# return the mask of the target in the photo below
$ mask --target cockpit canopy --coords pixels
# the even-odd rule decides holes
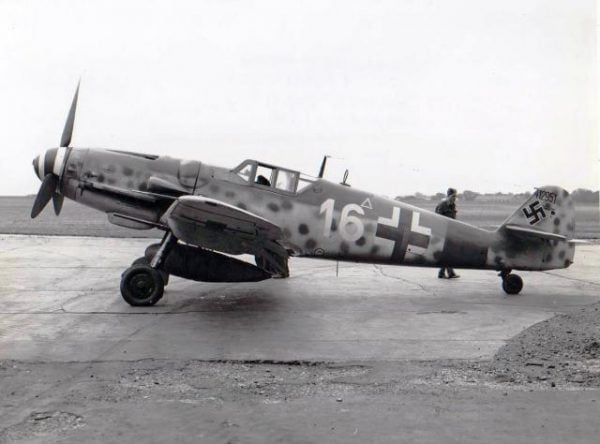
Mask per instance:
[[[286,193],[297,193],[300,184],[302,189],[307,185],[314,182],[302,176],[300,172],[277,166],[271,165],[248,159],[243,162],[237,167],[233,169],[234,173],[247,183],[267,188]]]

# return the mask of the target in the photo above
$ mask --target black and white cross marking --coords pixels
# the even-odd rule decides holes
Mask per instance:
[[[534,225],[546,218],[546,213],[544,209],[540,204],[539,200],[534,201],[536,202],[531,203],[528,207],[524,207],[522,210],[525,216],[528,220],[530,225]]]
[[[416,254],[423,254],[429,245],[431,234],[431,229],[419,225],[420,219],[420,213],[398,207],[393,207],[392,218],[379,217],[376,232],[376,237],[394,242],[393,248],[391,252],[391,259],[396,262],[401,262],[404,260],[407,250]]]

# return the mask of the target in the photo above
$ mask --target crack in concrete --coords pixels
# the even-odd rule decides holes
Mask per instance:
[[[548,271],[542,271],[542,273],[549,275],[567,280],[579,282],[589,285],[598,286],[600,286],[600,283],[595,282],[586,280],[584,279],[575,278],[561,275],[560,274]]]
[[[29,403],[40,397],[47,395],[50,392],[58,389],[59,387],[64,386],[73,381],[81,375],[90,370],[91,365],[89,365],[84,368],[67,377],[63,380],[51,385],[36,395],[24,401],[24,403]],[[153,317],[150,321],[142,325],[130,334],[120,340],[98,355],[98,358],[105,356],[127,343],[134,336],[151,325],[155,324],[158,317]],[[174,307],[171,312],[191,304],[194,301],[188,301],[178,306]],[[211,289],[203,294],[209,294],[213,292],[223,290],[221,289]],[[162,315],[170,312],[163,312]]]
[[[391,279],[399,280],[399,281],[414,285],[420,288],[423,292],[431,294],[438,297],[437,293],[427,288],[423,285],[417,282],[412,281],[407,279],[385,273],[381,266],[373,263],[373,266],[381,276]]]

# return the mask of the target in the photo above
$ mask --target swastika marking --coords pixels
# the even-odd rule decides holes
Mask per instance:
[[[546,213],[544,209],[540,204],[540,203],[537,199],[535,202],[531,203],[528,207],[524,207],[522,210],[525,216],[528,220],[530,225],[534,225],[546,218]]]

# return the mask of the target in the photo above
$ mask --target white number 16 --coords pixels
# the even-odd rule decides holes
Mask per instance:
[[[362,220],[355,215],[349,213],[354,212],[364,216],[364,211],[362,207],[357,204],[352,203],[344,206],[341,212],[341,217],[339,223],[339,229],[341,237],[349,242],[353,242],[359,239],[364,234],[364,225]],[[335,200],[329,197],[320,207],[320,214],[325,213],[324,237],[330,237],[332,229]]]

